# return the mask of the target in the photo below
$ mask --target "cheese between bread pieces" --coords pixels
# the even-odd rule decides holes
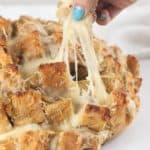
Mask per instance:
[[[100,75],[99,70],[99,65],[94,48],[93,44],[92,25],[92,18],[91,16],[87,16],[84,20],[78,22],[73,20],[72,19],[71,15],[70,15],[64,20],[63,25],[63,39],[61,47],[59,52],[58,57],[61,60],[59,61],[64,61],[67,65],[69,71],[69,44],[73,45],[75,58],[75,66],[76,70],[75,70],[77,78],[78,76],[77,72],[77,67],[76,67],[78,63],[77,56],[77,50],[76,48],[78,44],[79,42],[81,46],[81,50],[85,60],[88,73],[87,81],[88,80],[89,81],[88,90],[88,95],[91,96],[91,101],[95,102],[98,104],[105,104],[107,100],[107,93],[103,82]]]

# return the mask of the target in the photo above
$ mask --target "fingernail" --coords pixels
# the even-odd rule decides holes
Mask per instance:
[[[80,6],[75,6],[72,13],[72,18],[77,21],[79,21],[83,19],[85,12],[84,8],[83,8]]]
[[[101,14],[99,18],[101,20],[105,20],[107,17],[107,15],[105,14]]]

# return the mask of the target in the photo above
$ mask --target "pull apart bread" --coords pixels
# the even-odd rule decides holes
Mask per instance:
[[[89,100],[85,94],[88,89],[87,71],[84,58],[80,50],[80,44],[77,48],[78,66],[78,80],[76,80],[74,61],[74,57],[71,44],[69,48],[69,56],[70,72],[74,78],[70,79],[67,72],[67,65],[63,62],[56,62],[52,59],[57,55],[62,39],[62,27],[60,23],[49,21],[45,21],[24,16],[22,16],[19,20],[11,21],[1,17],[0,20],[0,150],[100,150],[101,145],[111,139],[119,133],[132,122],[139,108],[140,104],[139,98],[137,94],[141,85],[142,78],[141,80],[139,73],[139,65],[137,59],[132,55],[125,56],[117,46],[109,46],[102,40],[94,38],[93,42],[100,68],[99,73],[105,86],[106,90],[109,95],[107,102],[103,105]],[[103,61],[99,58],[99,56],[103,56]]]

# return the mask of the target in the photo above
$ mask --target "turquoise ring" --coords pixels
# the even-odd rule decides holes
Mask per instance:
[[[72,18],[77,21],[78,21],[82,20],[85,14],[85,9],[80,6],[75,6],[72,13]]]
[[[101,14],[99,18],[100,20],[104,20],[108,17],[104,14]]]

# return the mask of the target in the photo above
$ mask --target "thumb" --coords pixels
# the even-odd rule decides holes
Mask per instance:
[[[73,5],[73,15],[72,15],[74,20],[77,20],[78,21],[83,19],[84,17],[85,16],[91,12],[96,9],[97,1],[98,0],[74,0]]]

